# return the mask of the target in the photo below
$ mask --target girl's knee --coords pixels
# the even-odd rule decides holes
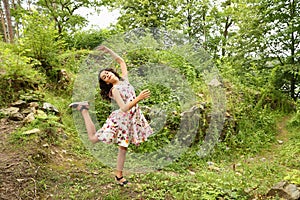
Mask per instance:
[[[119,149],[125,151],[127,151],[127,147],[119,146]]]
[[[94,144],[98,142],[99,142],[99,141],[98,137],[94,135],[95,136],[89,137],[89,140]]]

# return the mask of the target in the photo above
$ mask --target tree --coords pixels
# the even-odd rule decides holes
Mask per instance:
[[[10,43],[13,43],[14,39],[14,34],[13,27],[11,19],[10,7],[9,2],[8,0],[3,0],[4,9],[5,13],[6,20],[5,21],[7,25],[8,35],[8,39]]]
[[[64,47],[64,41],[59,39],[59,34],[55,27],[55,22],[50,19],[46,16],[41,14],[36,11],[32,11],[32,12],[28,14],[23,16],[23,28],[22,32],[23,34],[19,41],[20,46],[21,54],[35,59],[40,62],[40,66],[35,67],[42,67],[41,70],[47,73],[51,71],[53,66],[55,68],[56,59],[60,52]]]
[[[238,29],[238,34],[230,40],[231,50],[234,59],[239,62],[244,62],[243,66],[248,68],[252,65],[257,65],[262,72],[262,70],[273,71],[277,71],[273,78],[274,79],[273,84],[275,90],[279,90],[285,85],[288,89],[291,97],[296,100],[297,96],[296,88],[299,83],[299,74],[300,34],[300,2],[296,0],[267,0],[263,1],[251,0],[244,0],[243,2],[235,3],[234,5],[235,9],[234,16]],[[267,67],[267,63],[271,61],[278,61],[280,65],[274,65],[270,67]]]
[[[129,30],[137,28],[167,28],[169,24],[170,19],[174,17],[176,7],[174,1],[164,0],[150,1],[152,0],[115,0],[117,1],[112,1],[113,5],[120,9],[121,15],[118,19],[118,25],[122,27],[125,30]]]
[[[2,28],[1,26],[2,30],[1,28],[1,33],[3,33],[5,43],[6,42],[10,41],[9,40],[7,35],[7,31],[6,27],[5,18],[1,7],[0,12],[0,13]]]
[[[185,31],[185,32],[188,36],[204,43],[206,43],[208,38],[209,32],[209,25],[208,18],[207,18],[211,9],[211,4],[209,0],[180,0],[178,5],[177,10],[176,17],[180,25],[180,29]]]
[[[233,20],[230,11],[231,0],[228,0],[220,5],[220,3],[209,0],[178,0],[174,1],[168,0],[151,1],[147,0],[132,0],[128,1],[122,0],[114,0],[109,2],[111,2],[113,6],[120,8],[121,12],[121,16],[118,20],[118,24],[125,30],[130,30],[136,28],[158,28],[182,31],[192,40],[197,41],[202,44],[205,49],[212,52],[216,56],[225,56],[225,48],[228,37],[230,36],[229,29],[233,24]]]
[[[85,18],[79,15],[80,14],[75,14],[75,11],[82,7],[88,6],[89,5],[89,1],[85,0],[74,1],[70,0],[37,0],[37,4],[44,13],[47,14],[52,17],[52,18],[55,22],[56,28],[57,29],[59,34],[61,34],[65,31],[74,29],[77,26],[81,26],[85,24],[86,22]]]
[[[284,75],[284,79],[286,79],[289,83],[290,96],[296,101],[298,95],[295,88],[299,85],[300,53],[300,2],[297,0],[280,0],[282,1],[274,0],[266,0],[263,4],[263,8],[265,8],[264,17],[260,20],[264,20],[266,24],[265,31],[266,40],[265,41],[267,47],[266,51],[270,57],[275,57],[280,63],[281,69]],[[286,83],[283,79],[282,84]]]

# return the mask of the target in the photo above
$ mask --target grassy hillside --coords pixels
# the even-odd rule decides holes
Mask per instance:
[[[267,199],[266,194],[271,187],[280,181],[285,180],[300,186],[300,142],[299,130],[300,124],[299,105],[288,100],[279,99],[266,92],[262,92],[258,87],[247,86],[235,79],[227,72],[223,74],[227,101],[226,119],[220,139],[210,154],[204,157],[200,157],[196,154],[205,137],[205,132],[209,124],[212,101],[208,94],[208,90],[201,78],[201,72],[197,71],[191,64],[173,55],[169,52],[157,52],[151,51],[150,57],[147,49],[138,53],[130,52],[125,56],[129,66],[133,71],[135,65],[151,60],[152,63],[168,64],[182,73],[187,78],[192,90],[198,97],[196,102],[200,105],[207,105],[199,119],[201,125],[198,130],[196,139],[191,144],[187,151],[172,163],[160,169],[136,173],[132,172],[124,172],[132,184],[123,189],[114,183],[113,169],[95,157],[87,147],[75,125],[79,122],[73,118],[72,111],[67,107],[72,100],[74,82],[80,74],[80,67],[85,61],[89,51],[63,51],[59,57],[61,65],[56,66],[46,72],[40,69],[42,63],[38,63],[25,56],[20,56],[14,48],[6,46],[0,55],[1,63],[0,79],[1,85],[0,92],[1,96],[0,131],[0,170],[0,199],[208,199]],[[153,97],[142,105],[147,107],[153,104],[166,105],[165,109],[171,112],[163,129],[147,145],[136,148],[132,147],[132,151],[152,150],[170,143],[180,123],[180,115],[182,111],[179,104],[168,89],[160,85],[149,84],[153,92]],[[25,116],[25,110],[29,108],[33,109],[34,117],[32,121],[18,121],[9,114],[5,114],[4,110],[18,100],[22,100],[24,104],[18,105]],[[110,110],[110,106],[97,97],[95,103],[97,120],[101,122],[106,118]],[[50,103],[56,107],[59,112],[49,111],[42,108],[45,102]],[[67,77],[61,76],[61,69],[66,71]]]

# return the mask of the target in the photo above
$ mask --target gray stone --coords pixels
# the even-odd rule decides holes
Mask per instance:
[[[206,163],[210,166],[213,166],[214,164],[214,162],[209,161]]]
[[[52,111],[56,113],[59,113],[58,109],[51,104],[49,103],[44,103],[43,105],[43,109],[47,111]]]
[[[35,134],[40,132],[40,129],[36,128],[35,129],[29,130],[25,132],[23,132],[23,135],[28,135]]]
[[[27,108],[23,110],[22,111],[21,113],[25,115],[27,115],[31,113],[36,113],[37,112],[35,108],[34,107],[31,107]]]
[[[35,120],[34,113],[30,113],[24,118],[23,122],[28,123],[29,123]]]
[[[285,143],[281,140],[277,140],[278,144],[282,144]]]
[[[1,108],[1,112],[5,115],[7,115],[10,120],[18,121],[22,121],[24,118],[24,117],[19,111],[20,109],[16,107],[8,107],[10,108],[2,109]]]
[[[297,187],[297,186],[293,184],[290,184],[286,186],[285,189],[288,194],[290,194],[291,198],[291,200],[295,200],[298,199],[296,200],[300,199],[300,192]]]
[[[10,119],[14,121],[21,121],[25,118],[24,117],[21,113],[17,112],[12,114],[9,116],[9,120]]]
[[[4,114],[9,116],[15,113],[18,113],[19,112],[19,108],[15,107],[8,107],[10,108],[1,109],[1,112]]]
[[[40,105],[36,102],[31,102],[30,104],[29,102],[29,107],[31,107],[37,109],[39,106]]]
[[[222,85],[220,81],[215,77],[207,84],[210,86],[217,87],[221,85]]]
[[[276,185],[271,188],[267,194],[267,196],[272,197],[272,196],[275,197],[277,196],[284,199],[289,200],[296,200],[300,199],[300,192],[296,185],[287,183],[288,182],[283,181],[276,184]]]
[[[11,104],[11,106],[21,108],[25,108],[27,105],[26,101],[20,100],[17,101]]]

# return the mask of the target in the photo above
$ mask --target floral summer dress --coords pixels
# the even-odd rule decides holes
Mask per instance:
[[[99,140],[103,142],[108,144],[115,143],[120,146],[127,147],[130,143],[138,145],[142,142],[146,141],[149,136],[153,133],[153,131],[144,116],[137,104],[125,113],[120,109],[113,111],[108,118],[100,130],[98,130],[96,134]],[[118,88],[120,95],[124,102],[126,104],[136,98],[135,92],[133,87],[126,79],[119,84],[113,87]]]

